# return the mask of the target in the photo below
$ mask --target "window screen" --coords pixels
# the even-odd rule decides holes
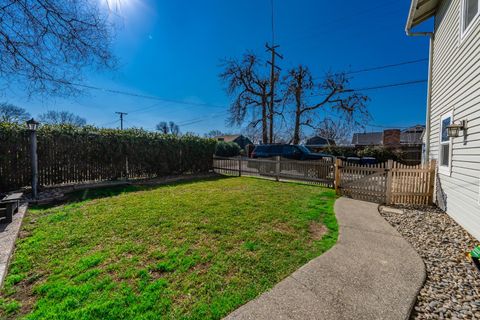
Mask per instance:
[[[452,114],[446,114],[441,118],[440,127],[440,136],[439,155],[440,167],[450,167],[450,139],[448,133],[447,127],[452,123]]]
[[[441,146],[441,154],[440,165],[443,166],[449,166],[449,148],[450,148],[449,144],[444,144],[442,145]]]

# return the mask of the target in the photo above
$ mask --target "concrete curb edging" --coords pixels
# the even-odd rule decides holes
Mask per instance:
[[[241,307],[226,317],[226,319],[377,319],[408,319],[415,303],[419,290],[423,285],[426,275],[424,262],[413,248],[379,213],[377,204],[344,198],[339,198],[335,204],[335,211],[339,227],[339,238],[334,247],[320,256],[312,260],[279,283],[272,289]]]
[[[24,202],[19,208],[17,213],[13,215],[13,221],[8,224],[0,224],[0,288],[2,288],[8,269],[11,257],[14,251],[16,241],[20,231],[22,225],[23,219],[27,211],[28,207],[28,203]]]
[[[423,278],[420,284],[418,285],[415,298],[411,300],[411,304],[409,309],[409,313],[405,319],[405,320],[409,320],[416,304],[418,295],[423,287],[425,283],[427,275],[426,270],[426,266],[424,261],[420,255],[412,245],[407,241],[407,242],[411,247],[417,254],[418,257],[421,261],[423,265]],[[381,209],[383,207],[387,207],[383,205],[378,205],[378,210],[380,215]],[[387,223],[388,223],[388,221],[384,219]]]

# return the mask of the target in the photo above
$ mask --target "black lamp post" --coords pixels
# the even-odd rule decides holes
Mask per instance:
[[[31,152],[32,175],[32,198],[35,199],[37,198],[38,174],[38,169],[37,146],[37,139],[36,132],[38,128],[39,123],[32,118],[26,122],[28,128],[30,132]]]

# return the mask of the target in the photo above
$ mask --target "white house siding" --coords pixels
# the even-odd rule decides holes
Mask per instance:
[[[451,159],[451,175],[439,174],[437,195],[442,193],[445,198],[439,197],[439,202],[453,218],[473,235],[480,240],[480,106],[480,21],[476,21],[474,26],[469,35],[462,40],[460,35],[461,5],[462,0],[443,0],[439,7],[435,19],[435,30],[432,84],[432,109],[431,118],[430,155],[434,160],[439,158],[440,120],[445,113],[453,111],[453,121],[468,120],[468,132],[465,142],[462,135],[452,140]]]

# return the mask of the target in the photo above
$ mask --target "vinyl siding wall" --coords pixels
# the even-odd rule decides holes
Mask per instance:
[[[480,19],[476,20],[471,31],[465,38],[461,40],[461,8],[462,0],[443,0],[438,9],[435,19],[435,32],[432,77],[432,112],[431,116],[430,157],[438,160],[439,156],[440,124],[441,118],[445,113],[453,112],[453,121],[468,120],[468,133],[466,139],[461,135],[457,138],[452,139],[450,176],[439,173],[437,184],[438,202],[456,221],[478,239],[480,238],[480,93]]]

